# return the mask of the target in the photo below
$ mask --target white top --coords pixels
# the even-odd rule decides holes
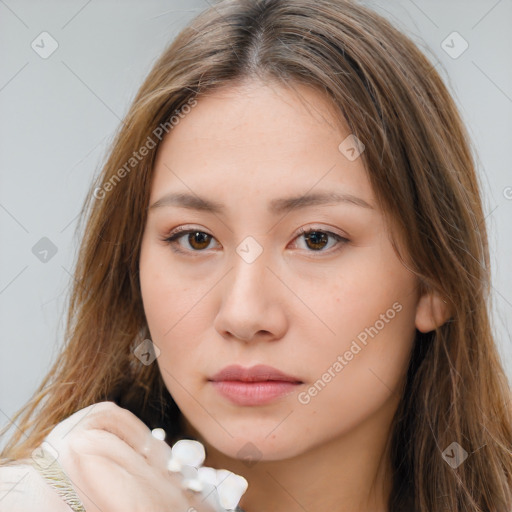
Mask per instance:
[[[71,512],[71,509],[60,497],[45,481],[36,469],[30,464],[23,464],[20,460],[20,464],[9,466],[0,466],[0,512],[32,512],[36,511],[43,512]]]

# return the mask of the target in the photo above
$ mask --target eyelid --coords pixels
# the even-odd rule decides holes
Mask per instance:
[[[303,226],[297,229],[297,230],[293,236],[296,237],[299,235],[312,231],[321,231],[336,235],[342,238],[349,239],[350,235],[347,233],[337,233],[329,230],[337,228],[327,227],[323,227],[318,225],[312,224],[314,225]],[[176,234],[181,233],[188,231],[196,231],[204,233],[214,238],[216,238],[204,228],[193,225],[182,225],[172,229],[168,231],[164,238],[172,237]]]
[[[296,237],[299,235],[313,231],[319,231],[334,235],[344,239],[348,241],[350,236],[346,233],[338,233],[332,230],[337,228],[328,227],[324,227],[315,225],[307,225],[309,226],[298,228],[298,229],[294,236]]]

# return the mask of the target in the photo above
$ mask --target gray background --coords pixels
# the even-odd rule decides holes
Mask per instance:
[[[92,178],[98,173],[109,142],[142,81],[159,54],[191,17],[208,6],[205,0],[129,1],[98,0],[46,1],[0,0],[0,230],[2,242],[0,253],[0,426],[8,423],[10,418],[30,397],[55,359],[63,340],[66,299],[79,243],[74,234],[77,216]],[[448,84],[462,112],[478,152],[490,238],[493,269],[494,322],[499,351],[512,382],[512,288],[510,220],[512,216],[511,144],[512,140],[512,0],[428,1],[427,0],[367,1],[363,2],[390,19],[422,48]],[[58,49],[45,60],[30,46],[45,30],[58,42]],[[446,53],[441,43],[456,30],[470,46],[456,59]],[[56,254],[49,253],[44,263],[31,250],[45,236],[56,246]],[[446,40],[453,55],[462,49],[463,41],[452,35]],[[45,39],[45,49],[50,48],[50,40]]]

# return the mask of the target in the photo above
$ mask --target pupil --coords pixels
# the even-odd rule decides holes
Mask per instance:
[[[190,233],[189,238],[189,243],[190,243],[192,247],[199,248],[195,246],[197,242],[200,245],[206,243],[206,247],[208,245],[209,241],[208,239],[209,235],[205,233],[197,232],[193,233]],[[196,242],[196,240],[197,239],[200,241]],[[201,248],[205,248],[203,247],[198,247]]]
[[[306,236],[306,241],[311,242],[315,245],[321,244],[326,241],[327,236],[326,233],[318,232],[312,232]],[[320,237],[323,240],[319,240]],[[320,247],[321,248],[324,246]],[[314,247],[317,248],[319,247]]]

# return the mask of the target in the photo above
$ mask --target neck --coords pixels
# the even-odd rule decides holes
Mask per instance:
[[[249,462],[229,457],[215,449],[184,419],[185,429],[205,445],[207,455],[204,465],[218,469],[226,469],[243,476],[250,484],[240,501],[240,507],[247,512],[300,512],[318,510],[334,510],[341,512],[363,511],[368,512],[388,512],[387,502],[391,489],[391,472],[389,454],[390,429],[395,409],[388,402],[372,416],[352,430],[288,459],[275,461],[263,460]]]

